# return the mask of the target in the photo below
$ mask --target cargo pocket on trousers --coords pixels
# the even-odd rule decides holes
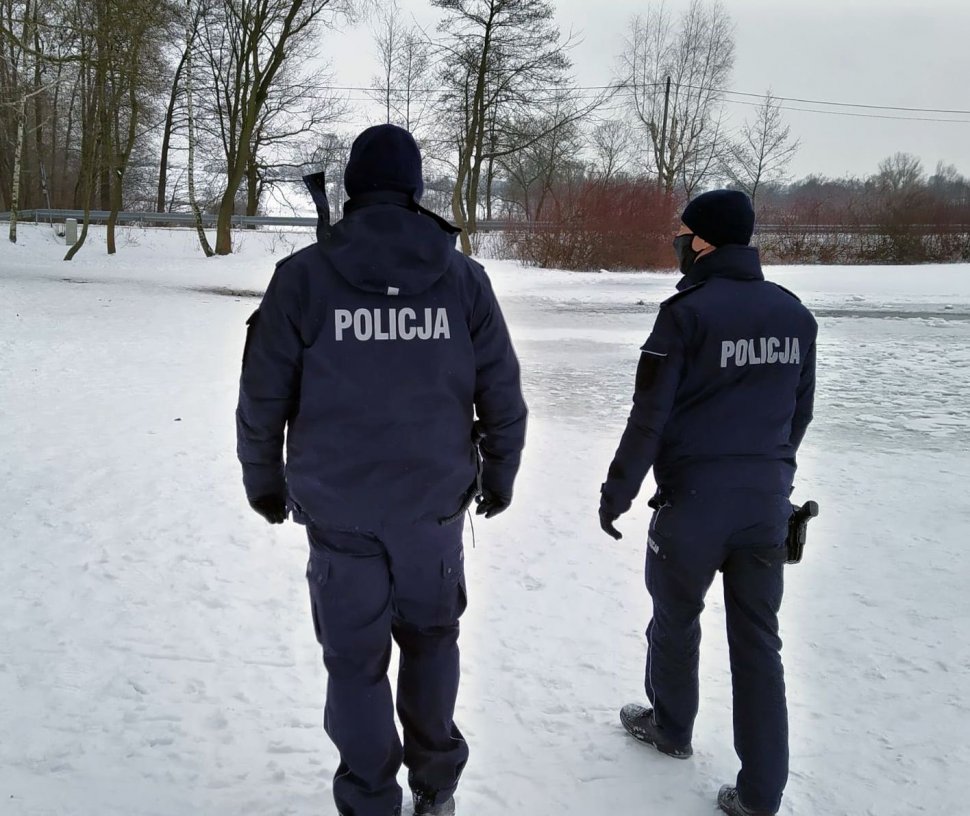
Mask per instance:
[[[462,550],[443,559],[441,565],[441,592],[439,604],[439,616],[438,625],[447,626],[456,624],[467,607],[467,594],[464,570],[464,554]]]
[[[311,613],[316,639],[321,646],[325,645],[323,637],[323,627],[322,608],[324,601],[325,588],[330,576],[330,559],[328,555],[311,546],[310,555],[307,564],[306,573],[309,589],[311,608]]]

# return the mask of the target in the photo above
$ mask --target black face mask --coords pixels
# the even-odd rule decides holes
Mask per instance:
[[[690,274],[699,252],[693,249],[692,245],[695,234],[685,234],[675,237],[673,243],[673,247],[678,259],[680,271],[686,276]]]
[[[686,235],[678,235],[674,240],[674,250],[677,254],[677,259],[680,263],[680,270],[682,274],[689,275],[700,252],[692,246],[695,237],[691,232]]]

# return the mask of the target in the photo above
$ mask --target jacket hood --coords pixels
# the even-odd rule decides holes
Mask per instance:
[[[460,231],[436,215],[420,207],[409,195],[382,192],[356,197],[346,204],[344,218],[332,227],[327,241],[322,247],[338,272],[348,283],[363,291],[408,296],[419,294],[434,285],[446,271],[455,248],[455,237]]]
[[[759,250],[755,247],[742,245],[725,245],[698,259],[694,264],[690,274],[681,279],[677,286],[679,291],[714,278],[720,278],[736,280],[765,280],[761,266]]]

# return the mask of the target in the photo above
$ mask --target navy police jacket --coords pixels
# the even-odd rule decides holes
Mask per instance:
[[[652,333],[642,348],[631,414],[602,491],[604,505],[618,514],[628,510],[651,466],[659,488],[681,484],[714,483],[789,494],[794,477],[796,453],[813,415],[817,325],[810,311],[790,292],[764,279],[757,248],[728,244],[697,260],[689,277],[682,280],[675,295],[662,304]]]
[[[322,215],[316,243],[283,260],[277,267],[260,306],[249,320],[237,411],[237,448],[248,498],[285,494],[297,522],[377,532],[385,524],[456,520],[477,491],[479,431],[484,487],[510,499],[524,441],[527,410],[521,393],[519,366],[499,305],[483,268],[454,249],[455,228],[401,196],[376,193],[347,205],[344,218],[331,228],[321,185],[307,179]]]

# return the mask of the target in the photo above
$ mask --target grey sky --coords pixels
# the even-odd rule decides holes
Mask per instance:
[[[736,25],[736,64],[730,89],[761,94],[770,86],[777,96],[879,105],[970,110],[970,4],[962,0],[927,0],[918,3],[899,0],[815,0],[811,2],[736,0],[725,3]],[[930,170],[940,158],[970,175],[970,115],[962,116],[964,124],[851,117],[790,111],[785,114],[802,146],[791,168],[796,177],[813,172],[834,176],[871,173],[881,159],[898,150],[919,155]],[[576,81],[583,86],[609,83],[632,16],[649,6],[641,0],[554,0],[562,32],[572,30],[580,41],[573,51]],[[376,69],[372,36],[365,25],[327,36],[322,51],[333,60],[340,84],[368,85]],[[398,0],[402,13],[432,26],[437,12],[427,0]],[[728,105],[732,125],[737,126],[754,109],[737,103]],[[870,111],[887,115],[939,118],[947,116],[886,111]],[[666,0],[674,12],[685,7],[690,0]],[[368,125],[367,115],[360,111],[353,119],[354,126]],[[812,107],[791,101],[792,107]]]

